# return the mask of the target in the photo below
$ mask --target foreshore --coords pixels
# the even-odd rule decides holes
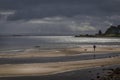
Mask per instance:
[[[120,64],[120,57],[115,57],[113,58],[98,59],[92,60],[74,61],[64,62],[48,63],[41,63],[25,64],[10,64],[0,65],[0,77],[10,77],[25,76],[34,76],[38,75],[36,76],[49,75],[54,74],[61,73],[69,71],[84,69],[91,68],[100,67],[104,66],[113,65]]]
[[[69,71],[79,70],[92,68],[99,67],[108,66],[113,65],[120,64],[120,56],[118,55],[119,56],[109,57],[110,58],[106,57],[101,59],[94,58],[86,60],[67,61],[61,62],[56,62],[40,63],[33,63],[17,64],[1,64],[0,67],[0,77],[12,77],[29,76],[36,76],[51,75],[59,73],[61,73]],[[93,48],[87,47],[85,48],[74,48],[54,50],[48,50],[32,49],[26,49],[25,51],[17,53],[0,53],[0,58],[7,58],[9,59],[16,58],[14,59],[18,58],[22,59],[23,58],[43,58],[60,57],[65,56],[63,57],[71,56],[84,55],[93,54],[97,54],[110,53],[108,52],[114,53],[118,53],[120,52],[120,48],[116,47],[103,47],[105,48],[99,47],[98,49],[98,46],[94,52]]]
[[[91,68],[85,69],[81,69],[77,70],[69,71],[62,73],[55,74],[51,75],[43,75],[39,76],[41,75],[31,76],[23,76],[9,77],[0,77],[0,80],[96,80],[101,77],[102,78],[104,74],[105,76],[107,71],[105,70],[111,69],[115,69],[119,67],[120,65],[118,64],[116,65],[111,65],[100,67]]]
[[[37,48],[33,49],[27,49],[23,51],[18,53],[19,52],[13,53],[6,53],[4,52],[0,53],[0,58],[25,58],[40,57],[53,57],[68,56],[72,56],[84,54],[96,54],[94,53],[99,54],[105,53],[112,52],[110,53],[115,52],[120,52],[120,48],[118,47],[100,47],[96,48],[95,52],[94,49],[90,47],[84,47],[82,48],[71,48],[63,49],[49,50],[45,50],[35,49]]]

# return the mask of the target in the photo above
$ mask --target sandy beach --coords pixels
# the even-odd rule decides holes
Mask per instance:
[[[120,57],[115,57],[113,58],[109,58],[101,59],[91,60],[75,61],[64,62],[48,63],[41,63],[25,64],[10,64],[0,65],[0,77],[8,77],[23,76],[28,76],[43,75],[49,75],[53,74],[60,73],[68,71],[83,69],[99,67],[110,65],[120,64]]]
[[[96,50],[94,53],[93,48],[89,47],[86,48],[72,48],[64,49],[60,49],[56,50],[58,49],[54,50],[46,50],[32,49],[27,49],[22,52],[16,53],[7,53],[3,52],[5,53],[0,53],[0,58],[25,58],[40,57],[53,57],[68,56],[72,56],[84,54],[92,54],[96,53],[99,54],[100,53],[101,54],[107,52],[105,53],[110,52],[120,52],[120,48],[116,47],[111,48],[113,47],[100,47],[96,48]]]
[[[15,64],[1,64],[0,67],[0,77],[9,77],[26,76],[36,76],[49,75],[54,74],[61,73],[69,71],[84,69],[99,67],[107,66],[112,65],[120,64],[120,58],[119,56],[115,56],[113,57],[107,57],[99,59],[92,59],[84,60],[69,61],[57,62],[41,63],[29,63],[21,64],[23,63]],[[54,57],[58,57],[65,56],[63,57],[70,56],[75,56],[79,55],[96,54],[100,54],[112,52],[115,53],[115,52],[119,53],[120,52],[120,48],[113,48],[109,47],[101,48],[103,47],[97,48],[95,52],[94,53],[93,48],[87,47],[89,48],[71,48],[67,49],[51,50],[47,50],[31,49],[26,49],[25,51],[17,53],[2,53],[0,54],[0,58],[6,58],[10,59],[17,58],[34,58],[32,57],[37,58],[47,57],[49,58]]]

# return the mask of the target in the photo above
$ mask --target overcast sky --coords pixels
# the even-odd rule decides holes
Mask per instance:
[[[102,30],[103,32],[111,25],[119,25],[120,23],[120,0],[0,0],[0,34],[24,34],[28,33],[49,34],[62,34],[60,35],[67,34],[76,34],[80,33],[85,34],[89,33],[93,34],[97,32],[98,30]]]

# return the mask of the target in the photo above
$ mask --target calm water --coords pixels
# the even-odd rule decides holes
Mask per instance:
[[[99,46],[107,46],[116,47],[120,47],[120,38],[84,38],[68,36],[21,36],[17,37],[0,37],[0,50],[4,50],[8,49],[12,50],[21,49],[32,48],[36,46],[40,46],[41,49],[49,49],[62,48],[77,47],[84,47],[89,46],[87,47],[91,46],[91,48],[93,44],[95,44]]]

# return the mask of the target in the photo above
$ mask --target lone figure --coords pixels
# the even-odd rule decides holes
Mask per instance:
[[[96,46],[96,45],[93,45],[94,50],[95,52]]]

